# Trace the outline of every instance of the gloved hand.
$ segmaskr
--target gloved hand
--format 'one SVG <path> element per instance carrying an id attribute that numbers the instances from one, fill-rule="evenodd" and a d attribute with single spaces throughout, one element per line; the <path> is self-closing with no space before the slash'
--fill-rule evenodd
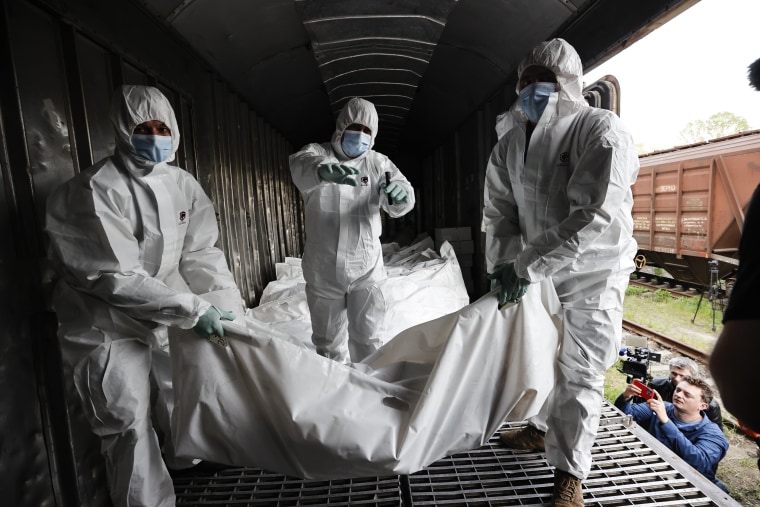
<path id="1" fill-rule="evenodd" d="M 204 315 L 200 317 L 193 329 L 200 336 L 207 339 L 212 336 L 224 337 L 224 330 L 221 324 L 222 319 L 231 321 L 236 318 L 235 313 L 219 310 L 213 306 L 208 309 Z"/>
<path id="2" fill-rule="evenodd" d="M 507 264 L 503 263 L 495 266 L 492 272 L 487 274 L 487 278 L 491 281 L 490 285 L 491 291 L 499 288 L 502 286 L 501 281 L 502 272 L 503 272 Z"/>
<path id="3" fill-rule="evenodd" d="M 495 266 L 493 272 L 486 276 L 492 281 L 491 286 L 492 290 L 498 288 L 500 289 L 498 297 L 500 308 L 509 302 L 519 302 L 522 297 L 526 294 L 530 283 L 527 279 L 521 278 L 517 275 L 514 267 L 514 263 L 506 263 Z"/>
<path id="4" fill-rule="evenodd" d="M 320 164 L 317 168 L 318 175 L 323 181 L 340 184 L 346 184 L 352 186 L 357 186 L 357 182 L 354 175 L 358 173 L 357 169 L 343 164 L 333 163 L 326 163 L 324 164 Z"/>
<path id="5" fill-rule="evenodd" d="M 389 195 L 393 199 L 393 204 L 408 203 L 409 199 L 407 192 L 401 185 L 394 181 L 390 182 L 390 184 L 382 183 L 381 187 L 385 193 Z"/>

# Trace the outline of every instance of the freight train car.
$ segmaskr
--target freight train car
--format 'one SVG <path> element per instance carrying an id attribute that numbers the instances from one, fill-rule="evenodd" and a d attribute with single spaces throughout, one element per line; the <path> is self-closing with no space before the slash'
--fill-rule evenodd
<path id="1" fill-rule="evenodd" d="M 640 249 L 639 265 L 660 266 L 676 280 L 700 287 L 709 287 L 720 279 L 730 278 L 738 266 L 738 248 L 746 209 L 753 192 L 760 182 L 760 130 L 653 153 L 640 157 L 641 170 L 634 186 L 634 233 Z"/>

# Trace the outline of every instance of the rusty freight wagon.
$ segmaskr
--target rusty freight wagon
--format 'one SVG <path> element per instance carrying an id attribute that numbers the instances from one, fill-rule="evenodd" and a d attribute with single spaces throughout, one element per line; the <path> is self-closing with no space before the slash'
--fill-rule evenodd
<path id="1" fill-rule="evenodd" d="M 641 170 L 634 186 L 634 234 L 639 246 L 641 260 L 646 259 L 646 265 L 662 267 L 678 281 L 703 287 L 710 285 L 710 261 L 718 261 L 716 265 L 719 278 L 730 278 L 738 266 L 738 249 L 745 212 L 753 192 L 760 181 L 760 131 L 753 131 L 706 142 L 654 153 L 640 157 Z"/>

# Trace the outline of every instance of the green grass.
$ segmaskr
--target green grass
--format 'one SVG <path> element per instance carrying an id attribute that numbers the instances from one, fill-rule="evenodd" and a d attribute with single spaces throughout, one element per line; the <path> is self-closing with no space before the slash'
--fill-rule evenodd
<path id="1" fill-rule="evenodd" d="M 605 378 L 604 395 L 606 400 L 613 404 L 617 398 L 624 390 L 626 386 L 626 375 L 621 373 L 617 369 L 618 363 L 606 371 Z"/>
<path id="2" fill-rule="evenodd" d="M 632 286 L 627 289 L 624 307 L 624 318 L 677 339 L 706 352 L 711 349 L 722 328 L 722 310 L 717 306 L 714 315 L 716 330 L 712 331 L 713 319 L 712 303 L 704 297 L 697 313 L 699 298 L 683 298 L 675 297 L 665 290 L 658 290 L 654 292 L 640 286 Z"/>
<path id="3" fill-rule="evenodd" d="M 760 484 L 757 479 L 760 474 L 757 463 L 757 457 L 752 454 L 755 450 L 756 446 L 747 436 L 730 427 L 724 425 L 724 432 L 730 442 L 729 454 L 720 463 L 716 474 L 720 480 L 726 484 L 732 497 L 744 507 L 760 507 Z"/>

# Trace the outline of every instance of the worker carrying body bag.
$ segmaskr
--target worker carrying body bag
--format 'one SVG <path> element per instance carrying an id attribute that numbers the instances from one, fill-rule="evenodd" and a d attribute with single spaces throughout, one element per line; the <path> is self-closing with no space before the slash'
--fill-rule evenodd
<path id="1" fill-rule="evenodd" d="M 498 310 L 498 298 L 491 293 L 453 313 L 404 330 L 360 363 L 345 365 L 318 355 L 300 340 L 251 317 L 224 324 L 229 346 L 223 348 L 192 334 L 172 337 L 171 352 L 176 401 L 172 419 L 177 454 L 183 456 L 238 466 L 249 466 L 304 479 L 332 479 L 414 473 L 445 456 L 482 446 L 505 420 L 523 420 L 537 413 L 553 385 L 560 305 L 550 280 L 533 284 L 521 302 Z"/>

